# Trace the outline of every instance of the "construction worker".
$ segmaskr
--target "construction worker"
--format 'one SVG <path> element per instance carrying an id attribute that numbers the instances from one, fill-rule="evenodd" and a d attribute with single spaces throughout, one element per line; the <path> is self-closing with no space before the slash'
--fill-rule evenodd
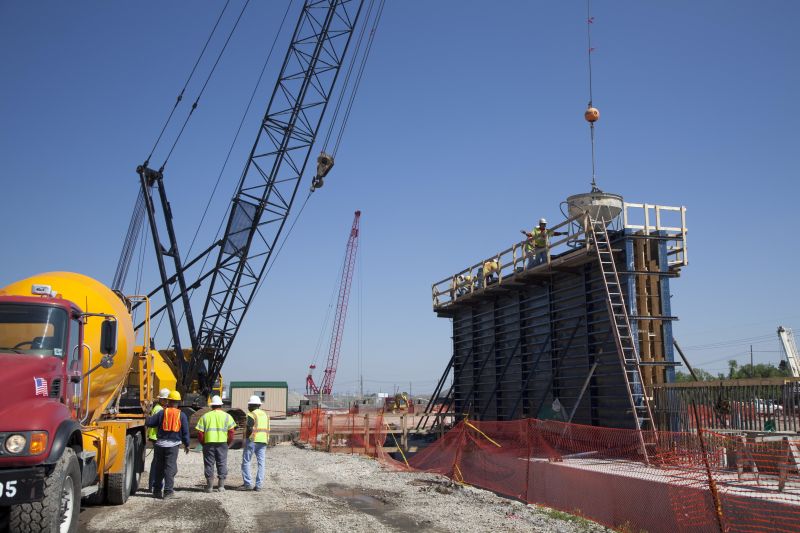
<path id="1" fill-rule="evenodd" d="M 233 441 L 236 424 L 230 414 L 222 410 L 223 401 L 219 395 L 214 395 L 211 400 L 211 411 L 206 412 L 197 423 L 198 439 L 202 446 L 203 450 L 204 472 L 206 480 L 205 492 L 210 493 L 213 489 L 214 468 L 216 467 L 218 482 L 218 492 L 224 492 L 224 482 L 227 475 L 227 457 L 228 447 Z"/>
<path id="2" fill-rule="evenodd" d="M 174 478 L 177 472 L 177 459 L 180 445 L 183 444 L 185 453 L 189 453 L 189 423 L 186 415 L 178 407 L 181 397 L 179 391 L 171 391 L 168 396 L 168 406 L 146 419 L 146 426 L 157 428 L 157 439 L 154 446 L 154 459 L 151 467 L 154 472 L 153 489 L 154 498 L 165 499 L 174 497 Z"/>
<path id="3" fill-rule="evenodd" d="M 245 438 L 245 447 L 242 458 L 242 465 L 243 489 L 261 491 L 265 472 L 265 454 L 267 445 L 269 441 L 270 419 L 267 413 L 261 409 L 262 400 L 256 395 L 252 395 L 248 403 L 247 424 Z M 250 464 L 254 454 L 257 460 L 257 470 L 254 487 L 252 482 Z"/>
<path id="4" fill-rule="evenodd" d="M 462 296 L 468 292 L 474 281 L 474 277 L 467 274 L 463 274 L 456 277 L 454 281 L 454 285 L 456 289 L 456 296 Z"/>
<path id="5" fill-rule="evenodd" d="M 480 286 L 484 287 L 494 282 L 494 274 L 500 272 L 501 266 L 499 259 L 491 259 L 484 262 L 478 273 L 478 279 Z"/>
<path id="6" fill-rule="evenodd" d="M 559 232 L 547 229 L 547 219 L 541 218 L 538 226 L 529 233 L 523 231 L 529 239 L 526 242 L 526 255 L 529 255 L 527 268 L 547 262 L 547 258 L 549 253 L 550 242 L 549 240 L 551 236 L 567 235 L 567 232 Z M 535 256 L 533 255 L 535 250 L 537 251 Z"/>
<path id="7" fill-rule="evenodd" d="M 161 411 L 167 406 L 170 392 L 169 388 L 162 388 L 159 393 L 158 397 L 151 410 L 150 417 Z M 147 429 L 147 438 L 150 443 L 154 447 L 157 440 L 157 427 L 151 427 Z M 148 492 L 153 492 L 154 472 L 155 454 L 154 454 L 149 471 Z"/>

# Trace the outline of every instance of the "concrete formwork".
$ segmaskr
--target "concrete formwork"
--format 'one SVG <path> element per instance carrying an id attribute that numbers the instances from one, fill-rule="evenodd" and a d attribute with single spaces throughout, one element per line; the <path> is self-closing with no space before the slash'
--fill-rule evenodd
<path id="1" fill-rule="evenodd" d="M 585 424 L 624 428 L 632 427 L 633 421 L 609 315 L 602 275 L 595 255 L 585 246 L 554 255 L 551 262 L 529 268 L 516 268 L 499 281 L 458 297 L 435 309 L 438 315 L 453 318 L 453 404 L 455 412 L 473 418 L 489 420 L 507 420 L 527 417 L 560 419 Z M 673 362 L 670 292 L 670 278 L 678 274 L 669 261 L 668 237 L 658 233 L 623 229 L 611 234 L 616 264 L 641 359 L 646 362 Z M 674 372 L 671 366 L 646 366 L 641 371 L 648 391 L 651 385 L 671 382 Z"/>

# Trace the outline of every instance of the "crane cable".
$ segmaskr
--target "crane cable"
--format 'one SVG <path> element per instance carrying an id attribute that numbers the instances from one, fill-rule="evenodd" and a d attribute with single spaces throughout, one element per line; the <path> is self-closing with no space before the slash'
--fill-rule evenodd
<path id="1" fill-rule="evenodd" d="M 181 91 L 177 97 L 175 102 L 156 140 L 152 149 L 145 162 L 145 166 L 147 166 L 174 114 L 178 106 L 182 100 L 185 92 L 215 32 L 231 0 L 227 0 L 221 11 L 197 59 Z"/>
<path id="2" fill-rule="evenodd" d="M 261 85 L 266 69 L 274 51 L 278 38 L 283 31 L 288 14 L 292 5 L 292 0 L 289 0 L 278 29 L 272 42 L 269 50 L 240 121 L 237 129 L 217 177 L 185 257 L 189 257 L 206 217 L 211 204 L 217 192 L 220 183 L 240 134 L 258 90 Z M 231 207 L 229 203 L 215 234 L 215 242 L 218 238 Z M 204 274 L 209 256 L 208 254 L 203 261 L 198 278 Z M 155 332 L 157 333 L 163 321 L 163 314 L 156 327 Z M 185 315 L 185 310 L 183 310 L 177 324 L 180 325 Z M 196 289 L 191 288 L 189 296 L 190 301 Z"/>
<path id="3" fill-rule="evenodd" d="M 370 32 L 370 36 L 363 56 L 361 62 L 354 87 L 351 93 L 350 99 L 339 131 L 335 146 L 332 153 L 333 157 L 337 154 L 353 105 L 365 68 L 374 40 L 377 29 L 385 4 L 385 0 L 380 0 L 380 4 Z"/>
<path id="4" fill-rule="evenodd" d="M 252 92 L 235 134 L 218 175 L 215 183 L 189 247 L 186 256 L 190 255 L 211 204 L 215 196 L 222 177 L 226 169 L 233 150 L 238 139 L 255 97 L 263 79 L 268 64 L 271 58 L 279 36 L 282 32 L 288 14 L 292 4 L 291 0 L 288 3 L 278 30 L 275 35 Z M 219 236 L 222 224 L 221 223 L 215 238 Z M 223 221 L 227 218 L 228 211 L 226 210 Z"/>
<path id="5" fill-rule="evenodd" d="M 327 333 L 332 311 L 335 303 L 338 291 L 338 280 L 342 277 L 344 266 L 344 260 L 346 256 L 346 250 L 342 256 L 341 267 L 337 273 L 332 285 L 332 289 L 328 305 L 321 330 L 313 354 L 312 365 L 316 365 L 322 348 L 322 344 Z"/>
<path id="6" fill-rule="evenodd" d="M 334 155 L 338 150 L 343 134 L 344 129 L 350 114 L 352 107 L 365 67 L 374 38 L 375 33 L 385 4 L 385 0 L 380 0 L 380 4 L 370 32 L 370 37 L 364 54 L 362 57 L 356 79 L 356 83 L 351 93 L 344 117 L 338 133 L 334 151 Z M 300 210 L 294 219 L 289 229 L 271 262 L 264 274 L 259 281 L 258 285 L 254 291 L 253 298 L 256 296 L 269 272 L 270 272 L 282 249 L 287 239 L 308 202 L 312 193 L 309 193 L 303 203 Z M 355 61 L 356 55 L 368 23 L 366 23 L 362 28 L 353 62 L 350 67 L 346 76 L 342 92 L 338 101 L 334 115 L 334 120 L 338 113 L 347 85 L 347 80 L 350 75 L 350 71 Z M 333 126 L 333 119 L 325 143 L 326 147 L 330 134 L 330 130 Z M 375 0 L 371 0 L 368 12 L 371 10 Z M 201 268 L 201 273 L 205 266 L 207 257 Z M 157 328 L 161 326 L 162 316 Z M 287 13 L 291 4 L 287 8 Z M 366 20 L 370 20 L 368 15 Z M 286 15 L 283 16 L 285 21 Z M 226 217 L 228 212 L 226 210 Z"/>
<path id="7" fill-rule="evenodd" d="M 591 28 L 595 18 L 591 14 L 591 0 L 587 0 L 587 41 L 588 45 L 587 49 L 588 63 L 588 79 L 589 97 L 588 108 L 585 114 L 585 118 L 590 124 L 591 153 L 592 163 L 592 192 L 599 191 L 596 184 L 596 166 L 595 143 L 595 130 L 594 123 L 599 117 L 599 112 L 593 107 L 592 74 L 592 54 L 594 50 L 591 39 Z"/>
<path id="8" fill-rule="evenodd" d="M 246 0 L 233 26 L 230 31 L 222 48 L 218 54 L 216 59 L 206 79 L 190 109 L 179 132 L 158 172 L 163 172 L 166 165 L 182 135 L 188 123 L 199 103 L 199 101 L 208 85 L 225 51 L 239 24 L 244 13 L 251 0 Z"/>
<path id="9" fill-rule="evenodd" d="M 380 1 L 370 32 L 366 47 L 360 61 L 355 80 L 336 138 L 333 150 L 331 154 L 335 157 L 341 142 L 352 108 L 366 65 L 385 4 L 385 0 Z M 359 54 L 373 8 L 375 0 L 370 0 L 365 21 L 358 38 L 352 60 L 348 68 L 345 78 L 323 145 L 322 151 L 327 152 L 330 139 L 349 85 L 351 76 Z"/>
<path id="10" fill-rule="evenodd" d="M 349 65 L 342 84 L 342 88 L 339 94 L 330 123 L 323 142 L 322 151 L 326 152 L 334 128 L 340 111 L 343 100 L 349 86 L 350 79 L 358 56 L 362 45 L 363 40 L 374 5 L 374 0 L 370 0 L 365 19 L 366 22 L 362 25 L 353 54 L 353 59 Z"/>
<path id="11" fill-rule="evenodd" d="M 129 224 L 128 231 L 125 237 L 112 284 L 112 288 L 119 290 L 123 289 L 132 257 L 135 250 L 143 222 L 145 206 L 143 192 L 139 190 Z M 195 73 L 228 7 L 230 0 L 226 1 L 217 18 L 178 96 L 160 131 L 154 144 L 143 166 L 148 166 L 149 162 L 158 146 L 179 105 L 183 99 L 185 92 Z"/>

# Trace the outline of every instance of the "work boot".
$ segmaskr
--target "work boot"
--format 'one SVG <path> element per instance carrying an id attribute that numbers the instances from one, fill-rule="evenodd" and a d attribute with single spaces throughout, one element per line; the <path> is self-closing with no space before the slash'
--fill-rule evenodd
<path id="1" fill-rule="evenodd" d="M 206 486 L 204 490 L 204 492 L 209 493 L 211 493 L 213 489 L 213 479 L 210 478 L 205 481 L 207 481 Z"/>
<path id="2" fill-rule="evenodd" d="M 163 499 L 169 499 L 176 498 L 176 496 L 174 492 L 172 491 L 168 491 L 170 492 L 165 492 L 163 496 Z"/>
<path id="3" fill-rule="evenodd" d="M 163 494 L 161 490 L 154 490 L 153 493 L 153 497 L 157 499 L 163 499 Z"/>
<path id="4" fill-rule="evenodd" d="M 225 478 L 219 478 L 218 481 L 218 491 L 220 492 L 224 492 L 225 490 L 224 484 Z"/>

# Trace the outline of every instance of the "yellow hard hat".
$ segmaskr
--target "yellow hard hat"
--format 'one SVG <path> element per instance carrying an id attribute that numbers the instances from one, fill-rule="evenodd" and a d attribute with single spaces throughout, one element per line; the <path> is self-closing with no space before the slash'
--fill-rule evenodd
<path id="1" fill-rule="evenodd" d="M 177 390 L 169 393 L 168 399 L 170 400 L 179 401 L 181 400 L 181 395 Z"/>

